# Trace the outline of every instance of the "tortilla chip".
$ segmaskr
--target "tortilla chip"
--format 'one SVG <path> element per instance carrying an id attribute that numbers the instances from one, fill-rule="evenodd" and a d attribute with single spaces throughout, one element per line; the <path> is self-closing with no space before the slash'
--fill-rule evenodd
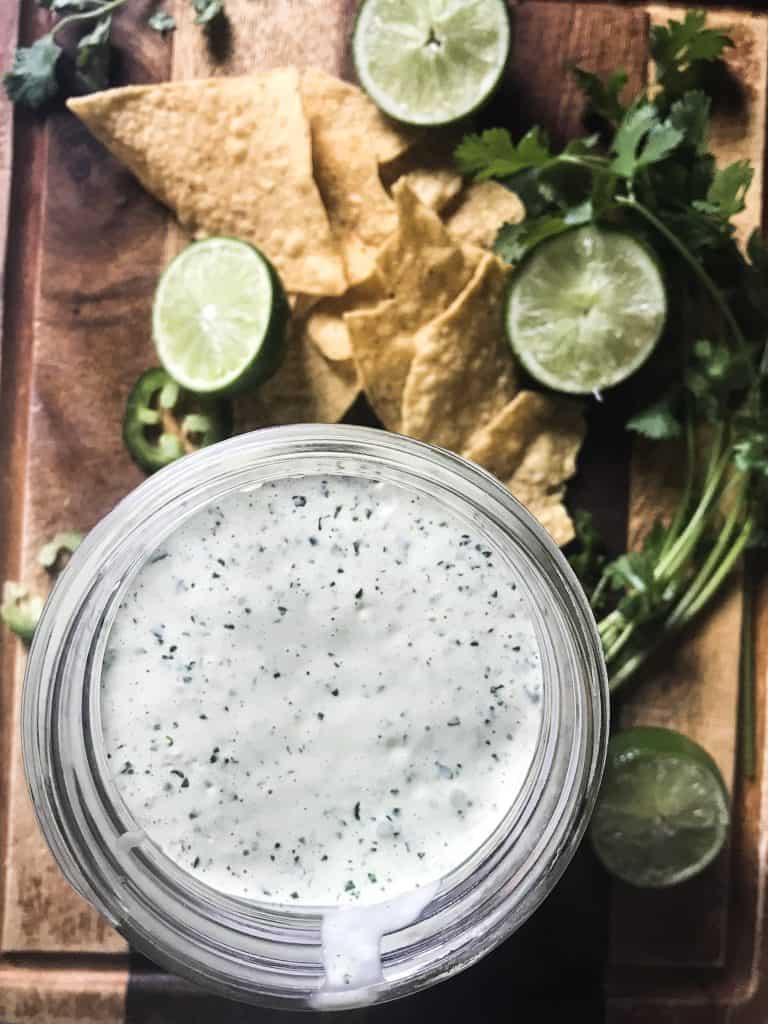
<path id="1" fill-rule="evenodd" d="M 343 262 L 313 176 L 310 133 L 299 90 L 299 77 L 296 69 L 279 69 L 255 75 L 119 88 L 68 101 L 69 106 L 110 151 L 130 168 L 148 191 L 174 210 L 181 224 L 197 236 L 234 235 L 256 244 L 273 261 L 288 291 L 327 295 L 341 294 L 347 288 Z"/>
<path id="2" fill-rule="evenodd" d="M 502 304 L 509 270 L 492 254 L 485 254 L 469 283 L 448 308 L 418 332 L 414 341 L 415 353 L 402 398 L 402 433 L 459 452 L 468 442 L 478 425 L 490 422 L 514 397 L 518 391 L 514 362 L 502 328 Z"/>
<path id="3" fill-rule="evenodd" d="M 308 336 L 326 358 L 332 361 L 344 361 L 354 358 L 349 332 L 344 320 L 344 314 L 372 307 L 384 297 L 384 287 L 378 273 L 374 272 L 368 278 L 352 288 L 344 296 L 326 298 L 314 305 L 306 319 L 306 328 Z"/>
<path id="4" fill-rule="evenodd" d="M 573 524 L 563 504 L 566 481 L 575 473 L 577 456 L 585 435 L 585 422 L 578 402 L 547 396 L 538 392 L 522 391 L 489 423 L 477 431 L 462 454 L 497 476 L 543 525 L 560 546 L 574 538 Z"/>
<path id="5" fill-rule="evenodd" d="M 377 266 L 389 298 L 370 309 L 348 313 L 344 317 L 363 386 L 371 406 L 384 425 L 391 430 L 400 430 L 402 395 L 415 352 L 414 337 L 419 328 L 443 312 L 460 292 L 472 276 L 480 257 L 479 250 L 462 249 L 451 237 L 436 214 L 421 204 L 405 182 L 398 182 L 393 190 L 398 212 L 398 228 L 379 253 Z"/>
<path id="6" fill-rule="evenodd" d="M 398 129 L 384 119 L 376 107 L 360 89 L 313 68 L 303 73 L 300 86 L 305 110 L 310 123 L 315 176 L 335 236 L 342 252 L 349 282 L 353 284 L 365 279 L 373 269 L 377 250 L 397 226 L 396 209 L 379 178 L 378 161 L 395 156 L 407 149 L 413 136 Z"/>
<path id="7" fill-rule="evenodd" d="M 306 295 L 299 293 L 287 293 L 287 297 L 291 310 L 293 316 L 299 318 L 305 318 L 312 308 L 318 304 L 321 300 L 319 296 Z"/>
<path id="8" fill-rule="evenodd" d="M 236 427 L 238 431 L 251 430 L 261 427 L 297 423 L 335 423 L 342 419 L 359 394 L 359 381 L 354 361 L 329 362 L 309 339 L 303 321 L 295 320 L 290 327 L 284 359 L 277 373 L 252 393 L 237 400 Z"/>
<path id="9" fill-rule="evenodd" d="M 423 167 L 414 169 L 403 175 L 402 179 L 424 205 L 438 212 L 442 211 L 461 191 L 463 184 L 463 179 L 457 172 L 445 167 Z"/>
<path id="10" fill-rule="evenodd" d="M 522 203 L 516 194 L 498 183 L 490 180 L 471 184 L 462 195 L 460 203 L 446 219 L 445 223 L 452 235 L 463 242 L 490 249 L 502 224 L 507 222 L 518 223 L 524 219 L 525 211 Z"/>
<path id="11" fill-rule="evenodd" d="M 462 130 L 448 129 L 432 129 L 416 138 L 407 150 L 388 159 L 380 161 L 380 175 L 385 187 L 390 193 L 398 181 L 405 177 L 424 204 L 437 208 L 427 199 L 430 194 L 436 197 L 439 203 L 441 191 L 447 198 L 448 192 L 456 196 L 463 186 L 463 178 L 455 168 L 454 153 L 464 134 Z M 423 182 L 427 191 L 424 198 L 419 193 L 419 182 Z M 440 181 L 440 188 L 434 189 L 435 181 Z"/>

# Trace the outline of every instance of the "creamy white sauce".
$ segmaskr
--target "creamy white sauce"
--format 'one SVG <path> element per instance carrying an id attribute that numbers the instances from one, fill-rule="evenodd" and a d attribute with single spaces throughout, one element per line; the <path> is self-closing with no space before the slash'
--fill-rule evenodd
<path id="1" fill-rule="evenodd" d="M 139 829 L 185 870 L 222 892 L 256 900 L 306 906 L 357 907 L 391 900 L 434 882 L 461 864 L 492 834 L 513 802 L 532 762 L 541 720 L 541 667 L 533 623 L 515 570 L 478 529 L 433 498 L 389 484 L 350 476 L 285 479 L 226 499 L 195 514 L 159 548 L 128 588 L 108 640 L 102 683 L 102 717 L 106 751 L 116 784 Z M 337 970 L 327 949 L 327 985 L 349 985 L 349 956 Z M 368 923 L 369 944 L 381 937 Z"/>

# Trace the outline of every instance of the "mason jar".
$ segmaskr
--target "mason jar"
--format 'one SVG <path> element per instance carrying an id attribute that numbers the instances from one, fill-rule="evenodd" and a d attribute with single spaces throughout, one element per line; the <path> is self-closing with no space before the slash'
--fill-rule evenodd
<path id="1" fill-rule="evenodd" d="M 557 883 L 582 837 L 594 803 L 604 762 L 608 727 L 608 692 L 600 645 L 589 606 L 564 557 L 541 526 L 493 476 L 455 455 L 397 435 L 360 427 L 311 425 L 274 428 L 240 436 L 179 460 L 139 486 L 90 532 L 53 589 L 36 631 L 28 660 L 21 713 L 24 763 L 34 807 L 47 843 L 67 880 L 135 948 L 164 967 L 226 997 L 275 1008 L 320 1009 L 366 1005 L 406 996 L 466 969 L 520 927 Z M 160 545 L 197 512 L 236 493 L 255 492 L 267 482 L 318 476 L 377 480 L 427 496 L 481 533 L 514 570 L 530 610 L 541 667 L 541 715 L 533 756 L 524 781 L 497 826 L 471 855 L 402 903 L 344 908 L 270 902 L 219 891 L 170 858 L 122 800 L 106 751 L 102 715 L 102 674 L 110 629 L 129 586 Z M 331 932 L 360 960 L 343 985 L 331 984 L 328 948 Z"/>

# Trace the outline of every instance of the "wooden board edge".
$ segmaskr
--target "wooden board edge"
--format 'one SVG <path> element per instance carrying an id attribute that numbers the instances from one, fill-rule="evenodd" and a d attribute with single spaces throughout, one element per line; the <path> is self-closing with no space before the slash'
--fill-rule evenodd
<path id="1" fill-rule="evenodd" d="M 6 259 L 14 147 L 13 139 L 14 114 L 12 105 L 4 91 L 0 93 L 0 268 L 4 270 Z M 20 14 L 20 4 L 12 3 L 0 5 L 0 67 L 10 67 L 18 39 Z M 0 272 L 0 323 L 2 322 L 4 293 L 4 272 Z M 2 357 L 2 348 L 0 344 L 0 368 Z"/>
<path id="2" fill-rule="evenodd" d="M 107 968 L 40 965 L 18 966 L 7 964 L 0 966 L 0 1020 L 5 1024 L 100 1024 L 122 1024 L 125 1020 L 125 1006 L 128 981 L 128 959 L 121 966 Z"/>

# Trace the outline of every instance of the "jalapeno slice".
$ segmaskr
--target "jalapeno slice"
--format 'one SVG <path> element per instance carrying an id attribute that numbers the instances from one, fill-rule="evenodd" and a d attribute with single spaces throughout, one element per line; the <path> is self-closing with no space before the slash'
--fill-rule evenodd
<path id="1" fill-rule="evenodd" d="M 232 433 L 232 411 L 230 402 L 223 399 L 211 399 L 196 395 L 182 388 L 164 369 L 156 368 L 144 372 L 135 383 L 128 397 L 123 423 L 123 441 L 129 453 L 138 466 L 148 473 L 152 473 L 183 456 L 224 439 Z"/>
<path id="2" fill-rule="evenodd" d="M 0 606 L 0 619 L 27 645 L 31 641 L 44 604 L 44 598 L 38 595 L 30 593 L 27 587 L 14 581 L 6 581 L 3 586 L 2 599 Z"/>

